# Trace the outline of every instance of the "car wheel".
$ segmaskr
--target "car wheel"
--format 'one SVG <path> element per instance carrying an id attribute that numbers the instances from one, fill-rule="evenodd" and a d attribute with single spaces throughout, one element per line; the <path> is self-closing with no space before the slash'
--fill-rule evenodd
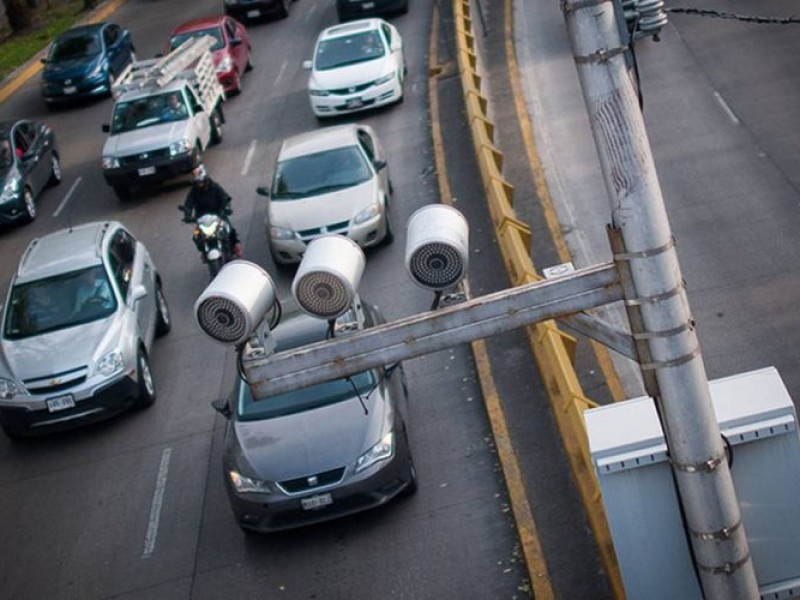
<path id="1" fill-rule="evenodd" d="M 223 138 L 222 126 L 222 118 L 220 114 L 218 107 L 212 114 L 211 121 L 211 144 L 217 145 L 221 143 Z"/>
<path id="2" fill-rule="evenodd" d="M 253 65 L 252 56 L 251 52 L 252 52 L 251 48 L 248 48 L 248 58 L 245 69 L 246 72 L 252 71 L 254 67 Z"/>
<path id="3" fill-rule="evenodd" d="M 23 190 L 23 208 L 25 212 L 25 219 L 27 222 L 31 222 L 35 219 L 37 212 L 36 203 L 31 189 L 26 186 Z"/>
<path id="4" fill-rule="evenodd" d="M 130 187 L 120 185 L 112 186 L 115 194 L 119 200 L 126 200 L 131 199 L 132 195 Z"/>
<path id="5" fill-rule="evenodd" d="M 282 0 L 281 4 L 281 8 L 279 12 L 279 18 L 286 18 L 289 16 L 291 0 Z"/>
<path id="6" fill-rule="evenodd" d="M 137 356 L 137 366 L 138 396 L 136 402 L 137 408 L 145 408 L 153 405 L 156 400 L 156 389 L 148 357 L 144 350 L 140 349 Z"/>
<path id="7" fill-rule="evenodd" d="M 9 426 L 5 424 L 0 424 L 0 428 L 2 428 L 4 434 L 11 440 L 18 440 L 22 439 L 26 437 L 22 431 L 18 429 Z"/>
<path id="8" fill-rule="evenodd" d="M 192 153 L 191 160 L 192 170 L 198 166 L 202 163 L 202 152 L 198 143 L 195 147 Z"/>
<path id="9" fill-rule="evenodd" d="M 165 335 L 171 331 L 171 319 L 168 305 L 164 295 L 161 282 L 157 280 L 156 289 L 157 319 L 156 324 L 156 335 L 161 336 Z"/>
<path id="10" fill-rule="evenodd" d="M 390 222 L 389 217 L 387 211 L 386 218 L 386 229 L 384 238 L 382 242 L 385 246 L 391 244 L 394 240 L 394 234 Z"/>
<path id="11" fill-rule="evenodd" d="M 234 71 L 234 85 L 232 95 L 237 95 L 241 94 L 242 90 L 242 85 L 241 76 L 238 71 Z"/>
<path id="12" fill-rule="evenodd" d="M 47 184 L 50 186 L 56 186 L 61 182 L 62 178 L 62 173 L 61 169 L 60 160 L 56 153 L 51 153 L 51 174 Z"/>
<path id="13" fill-rule="evenodd" d="M 418 490 L 418 485 L 417 474 L 415 466 L 411 455 L 409 455 L 409 484 L 402 490 L 401 495 L 405 497 L 409 497 L 415 494 Z"/>

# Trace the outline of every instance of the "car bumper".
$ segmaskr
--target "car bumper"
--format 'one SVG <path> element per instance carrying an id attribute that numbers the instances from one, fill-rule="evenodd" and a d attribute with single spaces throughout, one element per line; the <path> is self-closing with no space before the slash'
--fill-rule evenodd
<path id="1" fill-rule="evenodd" d="M 379 245 L 385 238 L 387 231 L 386 213 L 384 212 L 373 219 L 357 225 L 351 225 L 347 230 L 326 232 L 342 234 L 353 240 L 361 247 L 366 249 Z M 293 264 L 301 261 L 309 243 L 321 235 L 326 235 L 321 230 L 318 235 L 300 237 L 298 236 L 292 239 L 270 239 L 269 243 L 274 259 L 282 264 Z M 269 226 L 266 233 L 269 237 Z"/>
<path id="2" fill-rule="evenodd" d="M 227 95 L 234 93 L 238 91 L 237 84 L 236 70 L 232 70 L 228 71 L 217 71 L 217 79 Z"/>
<path id="3" fill-rule="evenodd" d="M 111 92 L 106 79 L 104 78 L 79 83 L 70 86 L 66 86 L 61 83 L 43 83 L 41 90 L 42 96 L 46 103 L 51 103 L 91 97 L 106 96 Z"/>
<path id="4" fill-rule="evenodd" d="M 255 19 L 276 14 L 282 10 L 282 0 L 266 0 L 258 2 L 241 3 L 237 5 L 225 5 L 225 13 L 241 21 L 248 19 Z"/>
<path id="5" fill-rule="evenodd" d="M 371 16 L 404 12 L 408 9 L 408 0 L 357 0 L 353 1 L 343 0 L 337 0 L 337 10 L 340 17 L 347 19 L 356 19 Z"/>
<path id="6" fill-rule="evenodd" d="M 392 80 L 379 86 L 375 86 L 358 93 L 342 95 L 316 96 L 309 96 L 312 110 L 317 117 L 329 117 L 363 111 L 394 103 L 401 100 L 403 91 L 401 83 L 396 77 Z"/>
<path id="7" fill-rule="evenodd" d="M 5 429 L 20 435 L 33 435 L 40 433 L 70 429 L 85 424 L 108 418 L 130 407 L 138 396 L 138 383 L 130 377 L 124 375 L 122 378 L 99 387 L 83 399 L 75 398 L 75 406 L 64 410 L 51 412 L 44 408 L 0 406 L 0 422 Z"/>
<path id="8" fill-rule="evenodd" d="M 24 208 L 24 203 L 21 196 L 16 197 L 18 198 L 0 204 L 0 225 L 12 224 L 26 217 L 27 213 Z"/>
<path id="9" fill-rule="evenodd" d="M 263 532 L 277 531 L 315 524 L 378 507 L 388 502 L 413 483 L 410 471 L 410 453 L 402 435 L 401 441 L 394 456 L 388 461 L 374 465 L 362 473 L 352 477 L 347 483 L 333 488 L 321 488 L 316 491 L 290 497 L 284 494 L 275 495 L 249 494 L 244 497 L 233 490 L 225 473 L 228 495 L 235 518 L 242 528 Z M 301 499 L 329 493 L 333 502 L 321 508 L 303 509 Z"/>
<path id="10" fill-rule="evenodd" d="M 190 173 L 195 166 L 194 161 L 191 154 L 182 154 L 175 157 L 159 159 L 127 165 L 112 169 L 104 169 L 103 174 L 107 183 L 113 187 L 124 186 L 152 185 L 160 183 L 181 175 Z"/>

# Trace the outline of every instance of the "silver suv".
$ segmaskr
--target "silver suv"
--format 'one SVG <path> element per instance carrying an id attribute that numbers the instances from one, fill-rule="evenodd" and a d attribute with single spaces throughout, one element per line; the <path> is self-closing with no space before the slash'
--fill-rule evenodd
<path id="1" fill-rule="evenodd" d="M 149 361 L 149 353 L 154 337 L 169 332 L 171 322 L 159 275 L 146 248 L 119 222 L 97 222 L 62 230 L 32 241 L 24 253 L 11 284 L 3 311 L 0 345 L 0 427 L 12 438 L 47 430 L 67 428 L 84 422 L 102 419 L 131 406 L 146 407 L 156 400 L 156 391 Z"/>

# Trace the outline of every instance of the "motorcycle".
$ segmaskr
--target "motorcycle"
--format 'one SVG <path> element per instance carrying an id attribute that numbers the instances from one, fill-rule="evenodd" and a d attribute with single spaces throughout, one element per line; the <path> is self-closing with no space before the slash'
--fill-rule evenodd
<path id="1" fill-rule="evenodd" d="M 208 213 L 199 216 L 194 223 L 193 239 L 203 255 L 204 262 L 206 262 L 212 279 L 216 276 L 225 264 L 236 258 L 231 241 L 231 226 L 224 218 L 216 214 Z M 178 206 L 179 210 L 183 210 L 183 206 Z"/>

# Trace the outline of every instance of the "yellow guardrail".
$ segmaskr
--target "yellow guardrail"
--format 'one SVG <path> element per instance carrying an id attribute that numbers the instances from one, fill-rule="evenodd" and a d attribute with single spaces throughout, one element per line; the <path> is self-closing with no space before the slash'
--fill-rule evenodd
<path id="1" fill-rule="evenodd" d="M 585 396 L 574 368 L 576 340 L 559 329 L 553 320 L 526 327 L 526 332 L 563 441 L 573 475 L 599 549 L 601 560 L 616 598 L 625 598 L 622 581 L 602 503 L 599 485 L 594 476 L 582 412 L 597 405 Z M 499 242 L 501 254 L 512 284 L 517 286 L 543 279 L 537 274 L 529 252 L 531 237 L 531 229 L 516 217 L 513 207 L 513 187 L 502 175 L 503 154 L 494 144 L 494 126 L 487 113 L 488 100 L 481 94 L 477 52 L 470 13 L 470 0 L 454 0 L 457 58 L 469 124 L 490 213 Z"/>

